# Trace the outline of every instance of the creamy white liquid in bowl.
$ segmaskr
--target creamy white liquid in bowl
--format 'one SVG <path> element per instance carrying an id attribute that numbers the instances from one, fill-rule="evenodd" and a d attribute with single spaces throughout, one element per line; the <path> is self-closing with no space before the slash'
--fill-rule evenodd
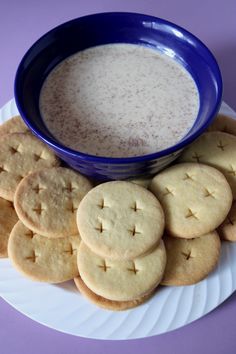
<path id="1" fill-rule="evenodd" d="M 197 116 L 199 107 L 199 97 L 196 85 L 190 74 L 178 62 L 164 54 L 147 47 L 128 44 L 109 44 L 86 49 L 67 58 L 59 64 L 50 72 L 43 85 L 40 96 L 40 110 L 44 121 L 50 132 L 64 145 L 78 151 L 98 156 L 119 157 L 141 156 L 159 151 L 175 144 L 185 136 L 192 126 Z"/>

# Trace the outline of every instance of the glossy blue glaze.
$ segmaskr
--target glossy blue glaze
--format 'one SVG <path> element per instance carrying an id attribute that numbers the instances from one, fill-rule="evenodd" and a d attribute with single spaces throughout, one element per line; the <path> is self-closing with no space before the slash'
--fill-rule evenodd
<path id="1" fill-rule="evenodd" d="M 177 157 L 183 148 L 199 136 L 208 126 L 218 111 L 221 103 L 222 93 L 222 80 L 219 68 L 215 59 L 206 46 L 198 39 L 190 33 L 182 28 L 165 20 L 145 15 L 133 13 L 101 13 L 78 18 L 58 26 L 39 39 L 28 51 L 23 58 L 17 70 L 15 81 L 15 97 L 17 106 L 22 117 L 33 133 L 46 143 L 67 163 L 73 168 L 88 176 L 99 179 L 121 179 L 155 173 L 166 166 Z M 44 125 L 39 109 L 39 95 L 44 80 L 53 67 L 68 56 L 78 51 L 94 46 L 109 43 L 130 43 L 148 46 L 163 52 L 178 61 L 190 72 L 198 87 L 200 99 L 200 109 L 194 125 L 185 137 L 176 145 L 156 153 L 138 157 L 120 158 L 97 157 L 69 149 L 58 142 L 50 133 Z"/>

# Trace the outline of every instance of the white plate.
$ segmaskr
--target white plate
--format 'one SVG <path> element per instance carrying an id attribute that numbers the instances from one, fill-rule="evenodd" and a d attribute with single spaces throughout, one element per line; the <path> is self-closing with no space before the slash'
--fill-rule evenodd
<path id="1" fill-rule="evenodd" d="M 223 302 L 236 288 L 236 243 L 223 243 L 220 261 L 217 268 L 208 278 L 193 286 L 177 287 L 160 287 L 155 296 L 146 303 L 134 309 L 122 312 L 113 312 L 100 309 L 90 303 L 77 292 L 73 281 L 64 283 L 60 285 L 55 285 L 33 282 L 22 277 L 11 265 L 8 259 L 0 259 L 0 294 L 6 301 L 23 314 L 40 323 L 60 331 L 78 336 L 101 339 L 129 339 L 147 337 L 167 332 L 185 325 L 203 316 Z M 0 111 L 0 122 L 4 122 L 13 115 L 18 113 L 14 101 L 10 100 Z M 236 113 L 223 103 L 221 112 L 229 114 L 236 119 Z"/>

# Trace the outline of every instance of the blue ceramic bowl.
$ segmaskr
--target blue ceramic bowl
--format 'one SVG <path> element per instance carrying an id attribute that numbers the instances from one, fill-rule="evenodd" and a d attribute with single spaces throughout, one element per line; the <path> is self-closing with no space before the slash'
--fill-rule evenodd
<path id="1" fill-rule="evenodd" d="M 17 107 L 25 122 L 36 136 L 50 146 L 60 158 L 73 168 L 88 176 L 101 180 L 118 179 L 123 179 L 156 173 L 175 159 L 181 151 L 185 147 L 200 135 L 205 130 L 219 110 L 222 96 L 222 78 L 216 61 L 206 46 L 197 38 L 179 26 L 159 18 L 135 13 L 101 13 L 75 19 L 59 26 L 48 32 L 35 43 L 24 56 L 17 70 L 15 81 L 15 96 Z M 200 102 L 200 109 L 193 126 L 186 136 L 175 145 L 158 152 L 143 156 L 124 158 L 97 157 L 69 149 L 56 140 L 44 125 L 39 109 L 39 95 L 43 82 L 50 71 L 62 60 L 78 51 L 91 47 L 109 43 L 129 43 L 149 46 L 175 58 L 189 71 L 196 83 L 199 92 Z"/>

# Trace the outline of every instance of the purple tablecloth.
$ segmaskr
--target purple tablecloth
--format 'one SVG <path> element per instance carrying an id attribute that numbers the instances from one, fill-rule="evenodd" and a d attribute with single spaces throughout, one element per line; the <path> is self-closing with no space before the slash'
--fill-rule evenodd
<path id="1" fill-rule="evenodd" d="M 177 1 L 165 0 L 69 0 L 65 1 L 47 0 L 36 1 L 24 0 L 0 0 L 0 107 L 13 97 L 13 84 L 15 72 L 20 59 L 32 43 L 44 33 L 57 25 L 70 19 L 91 13 L 113 11 L 125 11 L 145 13 L 164 18 L 183 26 L 197 36 L 209 47 L 216 57 L 222 71 L 224 86 L 224 99 L 230 106 L 236 110 L 236 71 L 235 67 L 236 59 L 236 0 L 230 0 L 225 1 L 215 0 L 196 1 L 182 0 Z M 144 339 L 128 341 L 99 341 L 80 338 L 60 333 L 36 323 L 19 313 L 0 298 L 0 354 L 30 353 L 41 354 L 105 353 L 114 354 L 124 352 L 125 354 L 134 353 L 189 354 L 210 353 L 219 354 L 236 354 L 236 346 L 235 332 L 236 324 L 236 294 L 234 294 L 220 306 L 205 317 L 185 327 L 166 334 Z"/>

